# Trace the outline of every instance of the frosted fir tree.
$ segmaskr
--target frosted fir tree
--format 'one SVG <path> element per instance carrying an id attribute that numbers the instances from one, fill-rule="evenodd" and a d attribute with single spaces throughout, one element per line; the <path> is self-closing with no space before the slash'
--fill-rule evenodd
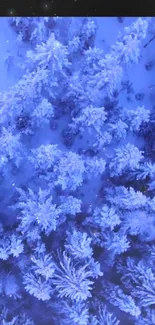
<path id="1" fill-rule="evenodd" d="M 103 275 L 103 272 L 101 271 L 101 267 L 100 263 L 93 258 L 93 247 L 92 238 L 88 236 L 86 232 L 82 232 L 75 230 L 72 231 L 74 232 L 68 232 L 68 234 L 65 246 L 66 251 L 77 261 L 84 260 L 88 263 L 88 269 L 91 273 L 91 277 L 97 279 L 98 277 Z"/>
<path id="2" fill-rule="evenodd" d="M 125 138 L 127 134 L 128 126 L 129 125 L 121 120 L 118 120 L 118 121 L 114 123 L 110 123 L 108 124 L 108 128 L 109 132 L 112 136 L 114 138 L 118 141 Z"/>
<path id="3" fill-rule="evenodd" d="M 147 33 L 148 25 L 148 21 L 145 19 L 139 18 L 129 26 L 124 28 L 124 35 L 122 38 L 120 34 L 118 41 L 117 41 L 115 46 L 112 47 L 112 52 L 114 56 L 116 56 L 117 59 L 121 65 L 125 64 L 129 65 L 133 63 L 138 63 L 138 62 L 140 58 L 140 51 L 142 40 L 145 39 Z"/>
<path id="4" fill-rule="evenodd" d="M 8 321 L 9 310 L 7 309 L 6 309 L 3 314 L 0 315 L 1 324 L 4 325 L 19 325 L 23 324 L 28 325 L 35 325 L 32 319 L 30 318 L 24 313 L 22 315 L 14 316 L 13 318 L 12 316 L 10 321 Z M 10 317 L 9 318 L 10 320 Z"/>
<path id="5" fill-rule="evenodd" d="M 83 86 L 86 90 L 87 93 L 91 94 L 92 101 L 93 105 L 99 102 L 99 99 L 102 100 L 101 90 L 106 95 L 111 96 L 116 88 L 123 75 L 123 70 L 119 61 L 115 55 L 111 52 L 103 56 L 104 53 L 99 50 L 100 49 L 90 49 L 85 52 L 84 61 L 83 67 L 85 74 L 81 76 Z"/>
<path id="6" fill-rule="evenodd" d="M 104 107 L 95 108 L 93 106 L 87 107 L 84 109 L 83 109 L 79 117 L 74 118 L 72 119 L 73 123 L 73 129 L 75 124 L 75 128 L 77 128 L 82 132 L 83 132 L 87 129 L 90 133 L 93 129 L 96 132 L 101 134 L 104 123 L 106 119 L 106 115 L 107 115 L 104 109 Z"/>
<path id="7" fill-rule="evenodd" d="M 97 24 L 95 20 L 91 18 L 82 18 L 80 24 L 78 21 L 78 25 L 77 27 L 76 21 L 73 17 L 70 25 L 68 29 L 68 39 L 69 37 L 68 46 L 69 56 L 73 59 L 77 59 L 76 55 L 74 54 L 78 55 L 79 61 L 81 55 L 84 55 L 86 49 L 91 48 L 94 44 L 97 28 Z"/>
<path id="8" fill-rule="evenodd" d="M 121 148 L 115 149 L 115 155 L 112 159 L 109 164 L 110 174 L 112 177 L 115 176 L 119 176 L 121 175 L 128 170 L 133 170 L 139 167 L 139 163 L 143 158 L 143 152 L 133 145 L 128 143 L 127 145 Z"/>
<path id="9" fill-rule="evenodd" d="M 69 40 L 68 44 L 68 48 L 69 58 L 73 58 L 72 59 L 78 55 L 81 50 L 81 45 L 80 38 L 79 36 L 75 36 L 70 40 Z"/>
<path id="10" fill-rule="evenodd" d="M 92 257 L 93 251 L 91 245 L 92 239 L 89 237 L 88 237 L 87 233 L 83 232 L 84 233 L 74 230 L 73 231 L 73 232 L 68 234 L 67 242 L 65 245 L 66 250 L 74 257 L 78 259 L 89 259 Z"/>
<path id="11" fill-rule="evenodd" d="M 63 297 L 68 298 L 74 301 L 78 302 L 87 300 L 87 298 L 91 297 L 91 293 L 93 281 L 91 280 L 92 274 L 92 273 L 88 268 L 88 263 L 83 266 L 74 265 L 72 259 L 67 255 L 65 251 L 64 251 L 62 256 L 59 256 L 59 261 L 55 266 L 55 271 L 54 276 L 52 282 L 55 286 L 58 293 L 58 297 L 63 298 Z"/>
<path id="12" fill-rule="evenodd" d="M 88 80 L 87 81 L 87 87 L 88 91 L 92 91 L 92 96 L 93 94 L 95 95 L 96 93 L 95 99 L 97 99 L 97 94 L 99 97 L 99 91 L 105 91 L 105 95 L 106 93 L 110 97 L 115 89 L 116 89 L 117 85 L 121 79 L 123 74 L 123 70 L 116 56 L 111 53 L 105 55 L 105 57 L 100 60 L 98 64 L 98 70 L 93 76 L 89 76 Z M 95 92 L 94 94 L 94 90 L 95 88 Z"/>
<path id="13" fill-rule="evenodd" d="M 138 262 L 134 261 L 135 260 L 129 257 L 128 256 L 125 267 L 124 265 L 120 265 L 118 269 L 118 271 L 123 274 L 122 275 L 121 280 L 125 286 L 125 287 L 130 288 L 130 291 L 133 297 L 134 297 L 138 300 L 140 308 L 141 307 L 148 307 L 152 305 L 154 305 L 155 298 L 154 294 L 155 290 L 155 275 L 152 268 L 146 262 L 142 260 Z"/>
<path id="14" fill-rule="evenodd" d="M 30 107 L 30 104 L 33 105 L 38 102 L 38 98 L 40 98 L 41 91 L 45 90 L 48 87 L 49 83 L 49 75 L 48 71 L 41 67 L 37 66 L 36 71 L 32 70 L 32 72 L 28 70 L 19 81 L 13 88 L 14 93 L 18 93 L 17 97 L 20 102 L 22 97 L 25 100 L 24 111 L 28 110 L 31 114 L 33 106 Z M 51 83 L 51 88 L 53 84 L 56 85 L 56 81 L 53 80 L 53 83 Z"/>
<path id="15" fill-rule="evenodd" d="M 99 278 L 97 277 L 103 276 L 104 273 L 101 269 L 101 264 L 92 257 L 89 261 L 89 266 L 88 266 L 90 271 L 92 272 L 92 278 L 97 279 Z"/>
<path id="16" fill-rule="evenodd" d="M 25 234 L 22 230 L 22 236 L 23 234 L 25 238 L 26 236 L 26 242 L 27 240 L 28 245 L 32 246 L 33 245 L 37 242 L 41 240 L 41 232 L 39 226 L 40 225 L 35 224 L 37 225 L 32 225 L 34 226 L 28 229 L 30 230 L 26 233 Z"/>
<path id="17" fill-rule="evenodd" d="M 128 35 L 133 34 L 131 35 L 137 34 L 138 36 L 136 37 L 140 40 L 146 39 L 145 38 L 147 34 L 147 30 L 150 19 L 150 18 L 147 17 L 146 19 L 140 18 L 139 18 L 129 26 L 124 28 L 126 34 Z"/>
<path id="18" fill-rule="evenodd" d="M 102 132 L 102 134 L 99 134 L 99 132 L 96 136 L 95 142 L 92 144 L 94 145 L 92 145 L 95 150 L 105 150 L 105 146 L 109 145 L 111 143 L 112 139 L 112 135 L 108 132 L 104 131 L 106 132 Z"/>
<path id="19" fill-rule="evenodd" d="M 124 230 L 125 228 L 126 233 L 128 233 L 133 236 L 139 236 L 141 242 L 150 242 L 154 240 L 155 239 L 155 235 L 153 230 L 154 228 L 154 217 L 153 213 L 149 213 L 148 211 L 144 210 L 135 210 L 137 211 L 128 212 L 124 214 L 124 221 L 122 226 Z M 147 228 L 146 226 L 147 223 Z"/>
<path id="20" fill-rule="evenodd" d="M 112 48 L 109 54 L 106 54 L 105 57 L 101 58 L 98 63 L 98 69 L 96 69 L 95 74 L 92 76 L 88 74 L 87 78 L 85 78 L 85 82 L 88 84 L 86 89 L 94 93 L 96 100 L 97 98 L 97 92 L 103 90 L 110 96 L 111 96 L 114 90 L 115 90 L 123 75 L 123 66 L 133 63 L 138 61 L 140 57 L 140 48 L 141 42 L 146 36 L 148 25 L 147 21 L 140 18 L 126 29 L 125 27 L 124 35 L 123 37 L 119 37 L 119 39 L 116 43 Z"/>
<path id="21" fill-rule="evenodd" d="M 0 123 L 11 123 L 13 128 L 17 117 L 25 115 L 31 116 L 31 114 L 36 107 L 39 103 L 40 97 L 42 100 L 41 92 L 49 90 L 48 94 L 53 98 L 53 88 L 51 87 L 57 88 L 57 83 L 55 79 L 49 80 L 49 72 L 43 68 L 37 67 L 36 70 L 31 72 L 28 70 L 16 84 L 12 87 L 11 87 L 9 91 L 1 94 L 0 107 Z"/>
<path id="22" fill-rule="evenodd" d="M 93 101 L 92 96 L 89 92 L 85 90 L 85 82 L 83 82 L 82 76 L 82 72 L 78 71 L 75 71 L 72 75 L 68 77 L 68 81 L 66 82 L 65 83 L 65 90 L 67 90 L 63 93 L 63 97 L 64 101 L 70 104 L 74 105 L 74 107 L 78 107 L 78 110 L 80 110 L 92 104 Z"/>
<path id="23" fill-rule="evenodd" d="M 33 20 L 33 25 L 31 29 L 32 31 L 30 35 L 30 39 L 31 43 L 35 44 L 42 44 L 42 42 L 44 42 L 48 39 L 51 29 L 55 27 L 56 24 L 54 20 L 54 17 L 37 17 L 35 22 L 34 17 Z"/>
<path id="24" fill-rule="evenodd" d="M 107 205 L 104 205 L 99 208 L 95 208 L 92 218 L 92 222 L 101 228 L 103 232 L 106 228 L 113 230 L 118 225 L 120 225 L 121 221 L 120 217 L 118 213 L 114 208 Z"/>
<path id="25" fill-rule="evenodd" d="M 13 209 L 20 208 L 21 212 L 19 216 L 20 223 L 19 227 L 22 232 L 25 233 L 29 232 L 32 228 L 33 226 L 38 225 L 39 229 L 47 234 L 49 234 L 51 231 L 56 230 L 58 220 L 62 211 L 61 210 L 56 204 L 53 204 L 53 199 L 51 195 L 49 190 L 41 190 L 41 187 L 36 195 L 31 189 L 28 189 L 28 193 L 27 193 L 20 189 L 17 189 L 20 195 L 20 197 L 19 202 L 15 205 L 17 206 L 13 206 Z"/>
<path id="26" fill-rule="evenodd" d="M 133 177 L 134 177 L 138 180 L 142 179 L 146 179 L 148 177 L 153 180 L 155 175 L 155 164 L 153 164 L 150 162 L 144 162 L 142 165 L 141 163 L 138 170 L 134 172 Z"/>
<path id="27" fill-rule="evenodd" d="M 76 302 L 70 303 L 64 302 L 62 309 L 65 316 L 63 320 L 62 318 L 61 324 L 64 325 L 71 324 L 71 323 L 75 325 L 88 325 L 89 317 L 89 310 L 87 305 L 83 302 Z"/>
<path id="28" fill-rule="evenodd" d="M 84 64 L 85 62 L 83 69 L 84 67 L 84 72 L 86 72 L 93 76 L 98 69 L 98 61 L 102 59 L 104 55 L 104 51 L 96 47 L 91 48 L 91 46 L 89 49 L 84 52 Z"/>
<path id="29" fill-rule="evenodd" d="M 33 272 L 31 272 L 23 274 L 23 283 L 26 291 L 31 295 L 35 297 L 39 300 L 45 301 L 50 299 L 53 292 L 52 288 L 52 284 L 49 280 L 48 282 L 43 278 L 39 275 L 34 274 Z"/>
<path id="30" fill-rule="evenodd" d="M 154 282 L 155 276 L 153 272 L 154 271 L 149 268 L 144 268 L 145 272 L 145 274 L 141 275 L 140 278 L 141 282 L 140 280 L 138 285 L 138 278 L 136 288 L 135 287 L 132 291 L 133 296 L 139 300 L 139 305 L 144 307 L 153 306 L 155 301 L 154 295 L 155 291 L 155 287 Z M 140 272 L 139 272 L 140 274 L 142 273 Z"/>
<path id="31" fill-rule="evenodd" d="M 114 205 L 116 209 L 125 210 L 130 210 L 132 211 L 140 208 L 144 208 L 146 207 L 148 203 L 148 199 L 147 198 L 143 193 L 139 191 L 135 191 L 134 188 L 130 187 L 129 189 L 123 186 L 117 186 L 119 187 L 111 188 L 107 189 L 106 192 L 107 193 L 106 197 L 109 202 Z"/>
<path id="32" fill-rule="evenodd" d="M 140 56 L 140 51 L 139 44 L 140 42 L 136 35 L 132 36 L 133 35 L 125 35 L 122 40 L 123 41 L 117 41 L 115 47 L 114 45 L 113 49 L 120 60 L 122 59 L 122 62 L 128 65 L 129 64 L 134 63 L 138 63 Z"/>
<path id="33" fill-rule="evenodd" d="M 16 233 L 17 234 L 11 234 L 13 235 L 9 236 L 10 242 L 10 255 L 13 255 L 13 257 L 18 257 L 24 250 L 24 245 L 22 241 L 22 237 L 20 236 Z"/>
<path id="34" fill-rule="evenodd" d="M 139 107 L 135 110 L 131 110 L 125 109 L 122 111 L 121 112 L 121 116 L 122 120 L 126 123 L 131 131 L 139 131 L 140 127 L 142 124 L 143 123 L 148 122 L 149 120 L 150 115 L 150 111 L 144 108 L 146 107 L 142 106 L 140 107 Z"/>
<path id="35" fill-rule="evenodd" d="M 103 174 L 106 168 L 106 164 L 105 160 L 104 160 L 101 158 L 94 157 L 92 158 L 86 158 L 85 161 L 85 165 L 86 171 L 88 175 L 88 178 L 91 178 L 92 174 L 93 175 L 96 177 Z"/>
<path id="36" fill-rule="evenodd" d="M 60 199 L 61 203 L 59 207 L 63 212 L 64 214 L 68 214 L 74 216 L 78 213 L 82 212 L 81 211 L 82 202 L 81 200 L 74 197 L 70 195 L 68 197 L 64 196 L 60 197 Z"/>
<path id="37" fill-rule="evenodd" d="M 10 242 L 8 238 L 6 236 L 4 239 L 3 237 L 3 241 L 1 238 L 0 243 L 0 259 L 5 261 L 6 260 L 9 258 L 10 252 Z"/>
<path id="38" fill-rule="evenodd" d="M 90 41 L 91 43 L 91 40 L 95 38 L 97 29 L 97 25 L 95 21 L 91 18 L 85 18 L 83 22 L 80 35 L 80 39 L 82 43 L 87 41 L 88 45 L 87 44 L 88 48 L 91 44 L 89 44 Z"/>
<path id="39" fill-rule="evenodd" d="M 78 186 L 82 185 L 84 174 L 86 170 L 85 167 L 83 159 L 77 154 L 71 151 L 61 156 L 58 164 L 54 166 L 54 171 L 57 177 L 57 180 L 55 181 L 55 185 L 59 185 L 61 186 L 63 190 L 68 189 L 75 191 Z"/>
<path id="40" fill-rule="evenodd" d="M 130 247 L 130 243 L 128 240 L 127 236 L 120 230 L 118 233 L 114 232 L 106 231 L 103 236 L 104 242 L 103 241 L 103 246 L 109 251 L 112 259 L 114 259 L 116 255 L 119 255 L 127 251 Z"/>
<path id="41" fill-rule="evenodd" d="M 43 98 L 41 102 L 36 107 L 33 111 L 31 115 L 32 119 L 32 124 L 37 127 L 43 127 L 47 124 L 49 123 L 50 118 L 54 116 L 54 109 L 50 102 L 45 98 Z"/>
<path id="42" fill-rule="evenodd" d="M 1 132 L 0 139 L 0 166 L 2 167 L 9 161 L 10 161 L 14 162 L 17 167 L 19 167 L 20 163 L 24 156 L 24 151 L 22 145 L 22 144 L 20 141 L 20 135 L 18 134 L 13 134 L 10 130 L 3 127 Z"/>
<path id="43" fill-rule="evenodd" d="M 55 18 L 53 17 L 12 17 L 8 19 L 10 23 L 14 28 L 17 33 L 17 37 L 20 35 L 22 42 L 29 41 L 32 45 L 40 44 L 48 39 L 50 31 L 56 26 Z"/>
<path id="44" fill-rule="evenodd" d="M 42 145 L 35 149 L 32 149 L 31 152 L 33 154 L 28 157 L 29 160 L 33 165 L 36 170 L 37 171 L 41 173 L 43 172 L 47 172 L 51 167 L 53 167 L 58 160 L 61 156 L 61 151 L 59 150 L 57 145 L 53 145 L 50 144 L 46 145 Z"/>
<path id="45" fill-rule="evenodd" d="M 6 233 L 5 236 L 2 237 L 2 234 L 0 239 L 0 259 L 5 261 L 6 260 L 11 256 L 13 255 L 13 257 L 18 257 L 24 250 L 24 246 L 21 237 L 16 233 L 17 234 Z"/>
<path id="46" fill-rule="evenodd" d="M 69 62 L 67 57 L 68 55 L 67 47 L 65 46 L 55 39 L 55 37 L 54 33 L 51 33 L 46 43 L 42 43 L 42 44 L 36 46 L 35 50 L 33 52 L 32 50 L 27 52 L 27 58 L 34 64 L 42 68 L 44 67 L 50 69 L 52 75 L 56 72 L 60 74 L 63 74 L 63 70 L 64 68 L 68 68 L 70 66 L 70 62 Z"/>
<path id="47" fill-rule="evenodd" d="M 33 262 L 32 269 L 36 275 L 39 275 L 46 279 L 46 281 L 53 277 L 53 276 L 55 269 L 53 261 L 51 256 L 45 252 L 44 253 L 38 252 L 38 254 L 33 255 L 32 254 L 31 259 L 32 264 Z"/>
<path id="48" fill-rule="evenodd" d="M 115 315 L 108 310 L 107 306 L 100 302 L 99 301 L 95 309 L 97 309 L 95 319 L 96 320 L 95 324 L 98 325 L 103 325 L 101 324 L 110 325 L 119 325 L 120 323 L 120 322 Z"/>
<path id="49" fill-rule="evenodd" d="M 125 294 L 119 287 L 120 286 L 115 286 L 111 284 L 104 285 L 104 283 L 103 282 L 104 295 L 106 299 L 110 301 L 110 303 L 114 305 L 115 306 L 119 307 L 119 309 L 137 318 L 140 316 L 141 312 L 140 308 L 137 306 L 134 300 L 131 296 Z"/>
<path id="50" fill-rule="evenodd" d="M 100 67 L 95 70 L 95 68 L 97 65 L 98 60 L 102 57 L 103 52 L 98 49 L 97 49 L 93 51 L 93 47 L 89 47 L 89 49 L 82 52 L 82 56 L 80 60 L 79 69 L 72 72 L 72 74 L 68 79 L 68 83 L 67 87 L 66 92 L 64 95 L 67 102 L 72 103 L 73 103 L 80 109 L 82 109 L 92 105 L 95 107 L 99 107 L 100 106 L 99 95 L 99 89 L 95 87 L 88 84 L 92 78 L 92 82 L 93 82 L 95 74 L 99 71 L 100 71 Z M 94 65 L 93 67 L 91 63 L 94 61 Z M 76 63 L 73 62 L 73 68 Z M 95 81 L 95 85 L 96 87 L 96 79 Z M 77 60 L 76 57 L 75 55 L 75 59 Z M 99 56 L 99 52 L 101 52 L 100 54 Z"/>

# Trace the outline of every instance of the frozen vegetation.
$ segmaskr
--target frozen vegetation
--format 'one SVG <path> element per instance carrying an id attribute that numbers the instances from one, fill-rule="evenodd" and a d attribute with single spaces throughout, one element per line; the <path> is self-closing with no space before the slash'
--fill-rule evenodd
<path id="1" fill-rule="evenodd" d="M 155 120 L 155 18 L 60 18 L 25 18 L 0 18 L 0 40 L 1 44 L 0 65 L 1 74 L 0 81 L 0 268 L 0 325 L 155 325 Z"/>

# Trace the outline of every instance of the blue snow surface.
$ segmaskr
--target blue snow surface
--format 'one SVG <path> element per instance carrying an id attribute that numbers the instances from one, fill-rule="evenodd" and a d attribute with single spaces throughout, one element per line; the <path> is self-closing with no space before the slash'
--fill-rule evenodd
<path id="1" fill-rule="evenodd" d="M 0 146 L 0 315 L 0 325 L 135 325 L 155 325 L 155 154 L 155 18 L 123 17 L 39 17 L 6 17 L 0 19 Z"/>

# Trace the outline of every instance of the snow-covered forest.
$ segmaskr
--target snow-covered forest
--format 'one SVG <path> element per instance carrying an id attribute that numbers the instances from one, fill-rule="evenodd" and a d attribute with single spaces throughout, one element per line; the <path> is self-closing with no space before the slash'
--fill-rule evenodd
<path id="1" fill-rule="evenodd" d="M 142 18 L 114 17 L 105 18 L 59 17 L 12 17 L 0 19 L 0 41 L 1 45 L 0 62 L 0 244 L 0 325 L 155 325 L 155 120 L 155 18 L 147 17 Z"/>

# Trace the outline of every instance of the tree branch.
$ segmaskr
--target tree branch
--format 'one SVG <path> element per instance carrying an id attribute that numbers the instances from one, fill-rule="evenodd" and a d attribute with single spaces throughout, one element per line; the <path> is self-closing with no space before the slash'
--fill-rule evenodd
<path id="1" fill-rule="evenodd" d="M 144 49 L 145 48 L 155 39 L 155 35 L 144 45 Z"/>

